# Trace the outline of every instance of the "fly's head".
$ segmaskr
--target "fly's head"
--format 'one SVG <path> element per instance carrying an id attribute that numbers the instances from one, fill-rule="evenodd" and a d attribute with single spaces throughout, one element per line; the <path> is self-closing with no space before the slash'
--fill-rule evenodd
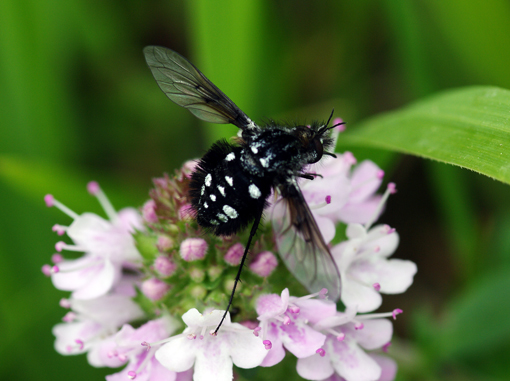
<path id="1" fill-rule="evenodd" d="M 293 129 L 293 133 L 297 138 L 301 144 L 304 152 L 307 164 L 312 164 L 318 162 L 324 154 L 330 154 L 326 151 L 333 145 L 333 140 L 330 136 L 329 131 L 332 127 L 327 127 L 327 125 L 319 125 L 315 122 L 311 127 L 303 126 L 298 126 Z"/>

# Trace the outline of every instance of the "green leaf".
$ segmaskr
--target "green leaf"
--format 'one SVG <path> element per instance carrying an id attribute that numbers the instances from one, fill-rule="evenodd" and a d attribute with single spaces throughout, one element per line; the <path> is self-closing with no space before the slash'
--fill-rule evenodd
<path id="1" fill-rule="evenodd" d="M 471 286 L 465 293 L 451 303 L 444 313 L 445 319 L 438 329 L 433 333 L 436 355 L 445 360 L 452 358 L 473 357 L 482 356 L 506 345 L 510 339 L 510 327 L 507 323 L 510 319 L 510 269 L 504 268 L 497 271 L 492 271 L 487 275 L 473 282 Z"/>
<path id="2" fill-rule="evenodd" d="M 510 181 L 510 91 L 493 87 L 469 87 L 445 92 L 415 103 L 398 111 L 388 113 L 371 119 L 354 128 L 349 129 L 342 137 L 342 143 L 381 148 L 432 159 L 466 168 L 509 184 Z"/>

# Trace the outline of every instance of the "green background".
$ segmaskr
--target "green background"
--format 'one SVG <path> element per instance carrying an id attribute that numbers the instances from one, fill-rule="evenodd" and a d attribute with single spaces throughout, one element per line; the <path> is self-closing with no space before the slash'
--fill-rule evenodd
<path id="1" fill-rule="evenodd" d="M 399 361 L 398 380 L 510 380 L 510 197 L 508 159 L 510 112 L 510 92 L 490 87 L 510 88 L 510 3 L 505 0 L 420 0 L 278 1 L 190 0 L 186 1 L 4 0 L 0 2 L 0 333 L 0 378 L 8 380 L 97 380 L 115 370 L 90 368 L 84 356 L 62 357 L 54 351 L 51 329 L 66 312 L 57 305 L 64 293 L 54 289 L 50 280 L 41 274 L 41 264 L 48 263 L 58 237 L 50 231 L 53 224 L 71 222 L 60 211 L 45 208 L 42 197 L 49 192 L 77 212 L 101 212 L 97 202 L 85 192 L 86 181 L 98 180 L 117 208 L 141 205 L 147 197 L 152 178 L 173 170 L 187 159 L 199 157 L 216 138 L 234 135 L 235 127 L 202 123 L 167 99 L 158 88 L 144 62 L 142 50 L 145 45 L 163 45 L 184 54 L 256 122 L 266 117 L 288 120 L 327 119 L 332 108 L 349 124 L 337 150 L 351 150 L 358 159 L 371 158 L 387 171 L 386 181 L 396 181 L 399 193 L 391 197 L 382 221 L 396 228 L 402 239 L 395 257 L 414 260 L 419 269 L 412 287 L 403 295 L 385 296 L 381 310 L 404 309 L 395 324 L 395 340 L 388 353 Z M 284 363 L 269 370 L 275 381 L 288 372 Z M 267 379 L 267 373 L 245 372 L 244 377 Z"/>

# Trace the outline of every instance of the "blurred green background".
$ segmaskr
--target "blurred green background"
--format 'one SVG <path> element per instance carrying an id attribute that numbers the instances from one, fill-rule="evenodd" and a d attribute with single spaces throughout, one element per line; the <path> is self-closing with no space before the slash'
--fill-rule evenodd
<path id="1" fill-rule="evenodd" d="M 50 231 L 54 223 L 69 224 L 68 218 L 56 210 L 44 207 L 43 196 L 50 192 L 76 212 L 101 212 L 97 203 L 84 189 L 88 180 L 98 180 L 117 208 L 140 205 L 146 200 L 152 178 L 174 170 L 185 160 L 201 156 L 214 139 L 234 135 L 236 127 L 207 125 L 171 102 L 161 93 L 144 61 L 141 48 L 150 44 L 167 46 L 189 58 L 254 120 L 261 121 L 265 117 L 306 120 L 327 118 L 332 108 L 354 129 L 358 121 L 445 89 L 470 85 L 493 85 L 510 89 L 510 3 L 506 0 L 407 0 L 267 1 L 201 0 L 145 1 L 79 0 L 1 0 L 0 7 L 0 195 L 2 200 L 0 239 L 0 378 L 7 380 L 98 380 L 115 370 L 90 368 L 84 356 L 63 357 L 54 352 L 51 328 L 65 315 L 57 301 L 66 294 L 55 289 L 39 269 L 50 259 L 57 236 Z M 359 159 L 371 158 L 385 169 L 387 181 L 396 181 L 399 192 L 391 198 L 382 221 L 396 228 L 402 239 L 395 257 L 414 260 L 419 270 L 413 285 L 404 295 L 384 297 L 383 311 L 401 307 L 405 312 L 395 323 L 395 340 L 388 353 L 399 361 L 398 380 L 510 380 L 510 187 L 469 171 L 429 161 L 340 143 L 338 150 L 351 149 Z"/>

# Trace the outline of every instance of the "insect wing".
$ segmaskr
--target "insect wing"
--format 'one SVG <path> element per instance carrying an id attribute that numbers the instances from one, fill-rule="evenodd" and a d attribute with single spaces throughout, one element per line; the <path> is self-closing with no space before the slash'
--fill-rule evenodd
<path id="1" fill-rule="evenodd" d="M 329 299 L 336 302 L 340 298 L 341 292 L 341 281 L 340 274 L 329 249 L 307 204 L 296 182 L 289 182 L 281 189 L 282 197 L 273 208 L 273 224 L 280 255 L 289 270 L 310 292 L 317 292 L 327 287 Z"/>
<path id="2" fill-rule="evenodd" d="M 219 89 L 198 70 L 193 64 L 176 52 L 166 48 L 155 46 L 146 46 L 144 50 L 145 59 L 156 81 L 163 92 L 175 103 L 186 108 L 197 117 L 210 123 L 231 123 L 242 129 L 251 128 L 257 128 L 247 115 L 242 111 Z"/>

